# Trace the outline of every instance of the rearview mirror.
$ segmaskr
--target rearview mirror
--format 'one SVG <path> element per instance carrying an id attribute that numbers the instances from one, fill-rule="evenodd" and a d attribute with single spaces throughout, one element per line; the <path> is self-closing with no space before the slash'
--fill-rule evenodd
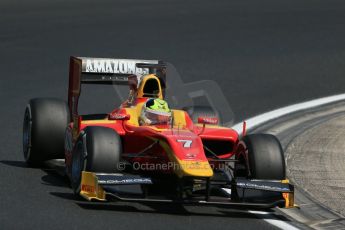
<path id="1" fill-rule="evenodd" d="M 198 117 L 198 123 L 201 124 L 208 124 L 217 125 L 219 121 L 219 119 L 215 117 Z"/>
<path id="2" fill-rule="evenodd" d="M 130 120 L 130 116 L 129 114 L 113 113 L 109 115 L 109 120 L 124 120 L 122 121 L 126 120 Z"/>

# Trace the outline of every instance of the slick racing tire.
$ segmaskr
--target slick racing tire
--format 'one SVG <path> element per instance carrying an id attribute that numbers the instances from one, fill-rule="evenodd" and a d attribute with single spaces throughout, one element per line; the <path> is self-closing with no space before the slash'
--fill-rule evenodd
<path id="1" fill-rule="evenodd" d="M 248 168 L 247 173 L 249 178 L 254 179 L 282 180 L 286 179 L 284 154 L 281 145 L 279 141 L 275 136 L 268 134 L 252 134 L 244 137 L 242 144 L 243 144 L 247 154 L 244 158 L 247 158 L 246 162 Z"/>
<path id="2" fill-rule="evenodd" d="M 218 123 L 221 124 L 221 119 L 218 111 L 214 110 L 212 107 L 206 106 L 190 106 L 192 107 L 187 107 L 183 108 L 189 115 L 193 122 L 194 123 L 198 123 L 198 118 L 201 117 L 209 117 L 216 118 L 218 119 Z"/>
<path id="3" fill-rule="evenodd" d="M 23 151 L 25 160 L 29 166 L 40 166 L 44 161 L 52 159 L 64 158 L 64 145 L 65 131 L 70 121 L 70 116 L 68 107 L 65 101 L 59 99 L 49 98 L 38 98 L 30 100 L 25 110 L 23 128 Z"/>
<path id="4" fill-rule="evenodd" d="M 122 147 L 121 140 L 120 136 L 112 129 L 104 127 L 95 126 L 91 126 L 85 128 L 81 133 L 76 143 L 74 150 L 72 154 L 71 183 L 73 190 L 76 195 L 80 193 L 81 177 L 82 171 L 94 172 L 101 173 L 114 173 L 117 171 L 118 165 L 122 151 Z"/>

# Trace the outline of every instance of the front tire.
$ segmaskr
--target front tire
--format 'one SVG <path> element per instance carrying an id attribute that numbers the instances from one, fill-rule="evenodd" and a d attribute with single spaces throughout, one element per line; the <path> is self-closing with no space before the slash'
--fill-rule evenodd
<path id="1" fill-rule="evenodd" d="M 80 194 L 81 175 L 82 171 L 85 171 L 101 173 L 113 173 L 117 171 L 117 167 L 119 162 L 122 151 L 122 147 L 121 140 L 120 136 L 112 129 L 104 127 L 92 126 L 85 128 L 81 133 L 76 143 L 74 150 L 72 154 L 71 179 L 71 185 L 75 194 Z"/>
<path id="2" fill-rule="evenodd" d="M 246 168 L 248 178 L 255 179 L 282 180 L 286 179 L 284 154 L 281 145 L 279 141 L 275 136 L 268 134 L 252 134 L 244 137 L 242 141 L 242 146 L 244 151 L 241 155 L 239 165 L 235 168 Z"/>

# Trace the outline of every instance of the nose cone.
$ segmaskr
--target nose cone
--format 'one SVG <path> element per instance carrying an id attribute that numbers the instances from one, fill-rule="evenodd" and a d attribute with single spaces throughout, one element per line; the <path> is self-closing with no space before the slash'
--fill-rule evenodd
<path id="1" fill-rule="evenodd" d="M 186 160 L 179 160 L 177 158 L 175 162 L 178 168 L 175 172 L 179 177 L 186 177 L 184 176 L 193 177 L 212 177 L 213 175 L 213 171 L 208 161 Z"/>
<path id="2" fill-rule="evenodd" d="M 200 137 L 189 131 L 179 131 L 178 134 L 166 133 L 167 143 L 161 143 L 162 147 L 166 150 L 171 163 L 172 163 L 174 172 L 180 177 L 188 176 L 189 177 L 213 177 L 213 170 L 209 163 L 207 158 L 206 158 L 202 142 Z"/>

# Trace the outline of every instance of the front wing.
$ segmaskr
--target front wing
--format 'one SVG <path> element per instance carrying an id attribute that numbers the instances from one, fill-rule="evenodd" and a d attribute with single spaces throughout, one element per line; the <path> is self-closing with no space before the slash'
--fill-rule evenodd
<path id="1" fill-rule="evenodd" d="M 83 171 L 82 174 L 80 195 L 87 200 L 106 201 L 110 201 L 115 200 L 119 201 L 145 203 L 178 203 L 186 205 L 202 205 L 221 206 L 239 208 L 267 208 L 280 207 L 289 208 L 294 207 L 294 189 L 293 185 L 289 184 L 288 180 L 278 181 L 256 180 L 239 179 L 233 183 L 231 189 L 227 190 L 241 189 L 243 193 L 247 190 L 256 190 L 268 192 L 272 192 L 280 194 L 279 198 L 273 199 L 262 199 L 258 202 L 249 199 L 245 199 L 245 197 L 238 198 L 238 195 L 221 199 L 209 196 L 209 192 L 206 188 L 204 197 L 200 199 L 188 198 L 170 199 L 153 197 L 147 197 L 145 193 L 137 194 L 132 196 L 128 194 L 124 196 L 123 193 L 117 191 L 114 187 L 123 186 L 139 185 L 144 188 L 147 185 L 153 184 L 152 178 L 147 178 L 136 175 L 114 174 L 95 173 L 91 172 Z"/>

